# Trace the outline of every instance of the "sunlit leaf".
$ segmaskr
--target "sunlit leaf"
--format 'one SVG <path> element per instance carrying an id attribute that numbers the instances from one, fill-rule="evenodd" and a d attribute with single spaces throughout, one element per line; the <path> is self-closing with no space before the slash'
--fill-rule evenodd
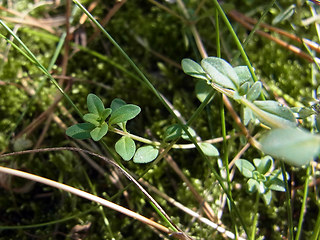
<path id="1" fill-rule="evenodd" d="M 99 118 L 99 115 L 91 113 L 88 113 L 84 115 L 83 118 L 84 121 L 94 124 L 96 126 L 100 125 L 99 124 L 98 119 L 99 121 L 100 116 Z"/>
<path id="2" fill-rule="evenodd" d="M 100 116 L 104 109 L 104 107 L 103 103 L 99 97 L 98 97 L 94 94 L 90 93 L 87 97 L 87 105 L 89 112 Z"/>
<path id="3" fill-rule="evenodd" d="M 251 80 L 252 81 L 253 81 L 252 76 L 248 67 L 246 66 L 236 66 L 238 67 L 234 67 L 234 71 L 235 71 L 239 79 L 239 85 L 243 84 L 243 83 Z"/>
<path id="4" fill-rule="evenodd" d="M 273 161 L 271 157 L 270 156 L 266 156 L 262 158 L 256 158 L 253 160 L 254 164 L 256 167 L 256 169 L 259 173 L 264 175 L 265 174 L 270 170 L 273 164 Z"/>
<path id="5" fill-rule="evenodd" d="M 262 85 L 260 81 L 258 81 L 254 83 L 251 87 L 247 93 L 247 95 L 246 96 L 249 101 L 253 101 L 257 99 L 260 96 L 262 88 Z"/>
<path id="6" fill-rule="evenodd" d="M 285 185 L 284 181 L 282 181 L 278 178 L 274 177 L 276 178 L 271 178 L 268 182 L 267 180 L 266 186 L 271 190 L 285 192 Z"/>
<path id="7" fill-rule="evenodd" d="M 253 114 L 251 109 L 247 107 L 244 107 L 243 110 L 243 122 L 245 125 L 246 126 L 248 125 L 250 121 L 254 121 L 255 119 L 254 114 Z"/>
<path id="8" fill-rule="evenodd" d="M 251 193 L 253 193 L 259 190 L 260 186 L 260 184 L 257 180 L 250 178 L 247 182 L 248 191 Z"/>
<path id="9" fill-rule="evenodd" d="M 132 119 L 137 116 L 140 112 L 141 111 L 140 107 L 132 104 L 127 104 L 120 107 L 113 111 L 109 120 L 109 124 L 112 125 L 112 124 L 121 123 Z"/>
<path id="10" fill-rule="evenodd" d="M 138 163 L 148 163 L 154 160 L 158 156 L 159 150 L 156 148 L 150 145 L 146 146 L 145 146 L 138 148 L 134 156 L 133 161 L 133 162 Z"/>
<path id="11" fill-rule="evenodd" d="M 253 112 L 257 117 L 260 121 L 269 126 L 274 127 L 280 125 L 284 127 L 295 127 L 296 125 L 296 120 L 292 111 L 287 107 L 275 101 L 269 100 L 265 100 L 267 101 L 255 101 L 253 102 L 259 109 L 263 111 L 261 114 L 257 114 L 253 110 Z M 274 123 L 279 123 L 278 125 Z"/>
<path id="12" fill-rule="evenodd" d="M 229 88 L 235 90 L 238 88 L 239 84 L 239 79 L 237 74 L 231 65 L 224 60 L 220 58 L 213 57 L 209 57 L 202 60 L 201 63 L 202 68 L 208 73 L 212 80 L 214 82 L 226 88 Z"/>
<path id="13" fill-rule="evenodd" d="M 264 201 L 266 205 L 269 205 L 271 201 L 272 197 L 272 191 L 269 190 L 265 192 L 262 196 Z"/>
<path id="14" fill-rule="evenodd" d="M 308 117 L 314 114 L 316 114 L 316 112 L 312 109 L 308 107 L 298 107 L 294 108 L 290 108 L 294 110 L 294 112 L 298 114 L 298 118 L 303 119 Z"/>
<path id="15" fill-rule="evenodd" d="M 239 89 L 238 93 L 241 97 L 242 96 L 247 94 L 250 87 L 250 83 L 248 82 L 246 82 L 242 84 Z"/>
<path id="16" fill-rule="evenodd" d="M 248 161 L 244 159 L 238 159 L 235 163 L 235 164 L 238 169 L 242 174 L 244 176 L 248 178 L 251 178 L 253 176 L 253 172 L 255 169 L 255 168 L 252 163 L 251 163 Z"/>
<path id="17" fill-rule="evenodd" d="M 100 127 L 97 127 L 90 132 L 90 135 L 94 141 L 98 141 L 104 136 L 105 136 L 108 131 L 108 124 L 104 122 Z"/>
<path id="18" fill-rule="evenodd" d="M 262 138 L 260 142 L 262 146 L 262 150 L 267 154 L 280 159 L 291 165 L 298 166 L 302 166 L 309 163 L 311 160 L 319 154 L 320 146 L 320 137 L 316 135 L 310 133 L 297 128 L 286 128 L 282 129 L 276 129 L 272 130 Z"/>
<path id="19" fill-rule="evenodd" d="M 102 121 L 105 121 L 108 116 L 112 113 L 112 109 L 111 108 L 107 108 L 103 110 L 101 114 L 101 116 L 100 116 Z"/>
<path id="20" fill-rule="evenodd" d="M 127 136 L 123 136 L 116 142 L 115 147 L 116 152 L 126 161 L 128 161 L 133 157 L 136 150 L 136 146 L 134 141 L 129 137 Z"/>
<path id="21" fill-rule="evenodd" d="M 207 75 L 206 73 L 199 64 L 194 61 L 190 59 L 183 59 L 181 63 L 183 71 L 187 74 L 195 78 L 204 79 L 202 80 L 207 80 Z"/>
<path id="22" fill-rule="evenodd" d="M 203 142 L 204 143 L 199 143 L 199 146 L 205 155 L 215 157 L 219 156 L 219 152 L 216 147 L 215 148 L 212 144 Z"/>
<path id="23" fill-rule="evenodd" d="M 112 111 L 114 111 L 120 107 L 127 104 L 126 103 L 124 100 L 123 100 L 119 98 L 115 98 L 111 103 L 110 108 L 111 106 Z"/>

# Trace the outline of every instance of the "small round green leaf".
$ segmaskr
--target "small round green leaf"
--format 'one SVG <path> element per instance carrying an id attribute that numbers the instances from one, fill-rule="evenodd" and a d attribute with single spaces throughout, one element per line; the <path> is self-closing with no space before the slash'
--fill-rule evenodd
<path id="1" fill-rule="evenodd" d="M 204 79 L 202 80 L 207 80 L 207 76 L 206 73 L 199 64 L 194 61 L 190 59 L 183 59 L 181 63 L 183 71 L 187 74 L 195 78 Z"/>
<path id="2" fill-rule="evenodd" d="M 236 66 L 238 67 L 234 67 L 234 70 L 238 76 L 239 80 L 239 85 L 243 84 L 243 83 L 251 80 L 252 81 L 253 81 L 252 76 L 248 67 L 249 66 Z"/>
<path id="3" fill-rule="evenodd" d="M 199 146 L 205 155 L 215 157 L 219 156 L 219 152 L 216 147 L 215 148 L 212 144 L 203 142 L 204 143 L 199 143 Z"/>
<path id="4" fill-rule="evenodd" d="M 84 115 L 83 118 L 84 121 L 94 124 L 95 126 L 99 126 L 101 124 L 98 122 L 100 117 L 99 116 L 99 115 L 91 113 L 88 113 Z"/>
<path id="5" fill-rule="evenodd" d="M 259 182 L 256 180 L 252 178 L 250 178 L 247 182 L 248 191 L 251 193 L 253 193 L 257 191 L 258 189 L 259 191 L 260 186 Z"/>
<path id="6" fill-rule="evenodd" d="M 170 126 L 166 129 L 165 133 L 165 137 L 164 140 L 167 141 L 171 141 L 176 139 L 180 137 L 181 137 L 182 133 L 182 128 L 180 124 L 175 124 Z"/>
<path id="7" fill-rule="evenodd" d="M 259 173 L 264 175 L 265 174 L 270 170 L 273 164 L 273 160 L 270 156 L 266 156 L 261 159 L 257 159 L 257 158 L 253 160 L 254 164 L 256 167 L 256 169 Z"/>
<path id="8" fill-rule="evenodd" d="M 242 84 L 239 89 L 238 93 L 241 97 L 242 96 L 247 94 L 250 87 L 250 83 L 248 82 L 246 82 Z"/>
<path id="9" fill-rule="evenodd" d="M 215 57 L 209 57 L 202 60 L 201 63 L 202 68 L 206 71 L 214 82 L 226 88 L 229 88 L 234 90 L 238 89 L 239 83 L 239 79 L 237 74 L 231 65 L 223 59 Z"/>
<path id="10" fill-rule="evenodd" d="M 134 118 L 135 117 L 139 114 L 141 110 L 139 106 L 131 104 L 126 104 L 113 111 L 109 120 L 109 123 L 110 125 L 124 122 Z"/>
<path id="11" fill-rule="evenodd" d="M 134 141 L 129 137 L 127 136 L 123 136 L 116 142 L 115 147 L 116 152 L 126 161 L 128 161 L 133 157 L 136 150 L 136 146 Z"/>
<path id="12" fill-rule="evenodd" d="M 280 180 L 281 179 L 274 177 L 276 178 L 271 178 L 271 179 L 267 181 L 266 185 L 268 189 L 276 191 L 285 192 L 285 185 L 284 181 Z"/>
<path id="13" fill-rule="evenodd" d="M 272 191 L 270 190 L 268 191 L 266 191 L 262 196 L 264 201 L 266 205 L 269 205 L 271 201 L 272 197 Z"/>
<path id="14" fill-rule="evenodd" d="M 235 164 L 238 169 L 242 174 L 244 176 L 248 178 L 252 178 L 253 176 L 253 172 L 255 169 L 255 167 L 248 161 L 244 159 L 238 159 L 235 163 Z"/>
<path id="15" fill-rule="evenodd" d="M 90 132 L 90 135 L 94 141 L 98 141 L 104 136 L 105 136 L 108 131 L 108 124 L 104 122 L 101 126 L 102 127 L 97 127 Z"/>
<path id="16" fill-rule="evenodd" d="M 134 163 L 148 163 L 154 160 L 158 156 L 159 150 L 154 147 L 150 145 L 147 146 L 139 147 L 135 154 L 133 160 Z"/>
<path id="17" fill-rule="evenodd" d="M 262 85 L 260 81 L 258 81 L 253 84 L 253 85 L 249 90 L 247 94 L 247 96 L 246 96 L 249 101 L 253 101 L 257 99 L 260 96 L 262 88 Z"/>
<path id="18" fill-rule="evenodd" d="M 101 121 L 105 121 L 107 117 L 111 114 L 112 110 L 111 108 L 107 108 L 103 110 L 100 117 L 101 117 Z"/>
<path id="19" fill-rule="evenodd" d="M 89 112 L 100 116 L 104 109 L 105 109 L 103 103 L 100 98 L 95 95 L 90 93 L 87 97 L 87 105 Z"/>
<path id="20" fill-rule="evenodd" d="M 111 103 L 110 108 L 111 106 L 112 111 L 114 111 L 120 107 L 127 104 L 126 103 L 124 100 L 123 100 L 119 98 L 115 98 Z"/>
<path id="21" fill-rule="evenodd" d="M 313 109 L 306 107 L 303 107 L 299 108 L 297 112 L 298 114 L 298 118 L 303 119 L 308 117 L 316 113 Z"/>
<path id="22" fill-rule="evenodd" d="M 96 126 L 90 123 L 79 123 L 67 128 L 66 133 L 69 136 L 76 139 L 87 139 L 91 138 L 90 133 Z"/>

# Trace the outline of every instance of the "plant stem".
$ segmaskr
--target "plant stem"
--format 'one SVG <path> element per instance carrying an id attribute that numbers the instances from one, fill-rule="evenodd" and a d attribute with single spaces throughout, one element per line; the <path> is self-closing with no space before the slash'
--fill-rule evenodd
<path id="1" fill-rule="evenodd" d="M 288 239 L 291 240 L 295 239 L 294 238 L 293 231 L 293 224 L 292 211 L 291 202 L 290 191 L 288 183 L 287 174 L 286 175 L 285 165 L 283 161 L 280 161 L 282 173 L 283 179 L 284 179 L 286 192 L 285 191 L 287 207 L 288 223 L 289 235 Z"/>
<path id="2" fill-rule="evenodd" d="M 225 111 L 223 97 L 223 93 L 221 93 L 220 96 L 220 110 L 221 128 L 223 140 L 223 161 L 226 173 L 226 178 L 228 189 L 230 196 L 232 196 L 231 185 L 230 180 L 230 176 L 228 156 L 229 151 L 228 150 L 226 135 L 226 130 Z M 220 59 L 221 55 L 220 43 L 219 12 L 217 8 L 216 7 L 215 12 L 216 39 L 217 57 L 219 57 Z M 230 203 L 230 199 L 228 199 L 228 205 L 230 213 L 232 217 L 231 219 L 235 229 L 235 235 L 237 239 L 237 228 L 233 215 L 234 217 L 233 209 L 232 205 Z"/>
<path id="3" fill-rule="evenodd" d="M 215 5 L 215 6 L 226 25 L 234 40 L 242 56 L 244 61 L 248 67 L 252 76 L 254 81 L 258 81 L 258 80 L 254 72 L 254 70 L 252 66 L 251 65 L 250 61 L 247 56 L 239 39 L 234 31 L 232 26 L 223 10 L 217 0 L 213 0 L 213 2 Z"/>
<path id="4" fill-rule="evenodd" d="M 251 240 L 255 240 L 256 230 L 258 218 L 258 213 L 259 203 L 260 195 L 258 191 L 257 190 L 256 196 L 254 208 L 254 214 L 252 226 L 251 236 Z"/>
<path id="5" fill-rule="evenodd" d="M 314 230 L 312 235 L 310 239 L 311 240 L 319 240 L 319 237 L 318 239 L 320 232 L 320 208 L 318 204 L 318 214 L 315 226 L 314 225 Z"/>
<path id="6" fill-rule="evenodd" d="M 276 1 L 277 0 L 272 0 L 266 8 L 264 9 L 263 13 L 256 24 L 255 24 L 253 29 L 252 29 L 250 33 L 246 38 L 243 44 L 243 47 L 247 47 L 246 46 L 251 39 L 255 33 L 256 31 L 259 27 L 267 13 L 269 13 L 270 10 Z M 241 53 L 239 51 L 233 59 L 232 59 L 231 63 L 240 56 Z"/>
<path id="7" fill-rule="evenodd" d="M 141 78 L 143 83 L 145 83 L 148 87 L 156 96 L 167 109 L 170 113 L 181 125 L 183 129 L 188 136 L 194 144 L 203 159 L 211 166 L 210 161 L 201 149 L 195 138 L 191 135 L 186 125 L 183 124 L 179 118 L 165 101 L 147 78 L 143 73 L 131 59 L 126 53 L 109 34 L 99 23 L 77 0 L 73 0 L 76 5 L 87 15 L 90 19 L 102 32 L 109 40 L 120 52 L 125 58 Z M 243 219 L 232 198 L 228 192 L 224 185 L 224 180 L 222 179 L 214 168 L 212 168 L 212 171 L 221 186 L 223 190 L 227 195 L 236 211 L 236 213 L 247 235 L 249 233 L 246 225 L 245 224 Z M 217 85 L 216 88 L 220 88 Z M 221 90 L 227 92 L 227 90 Z"/>
<path id="8" fill-rule="evenodd" d="M 164 233 L 170 234 L 171 232 L 169 229 L 149 219 L 130 210 L 116 204 L 94 195 L 78 189 L 72 187 L 52 180 L 35 175 L 14 169 L 9 168 L 0 166 L 0 172 L 16 176 L 27 179 L 47 185 L 73 194 L 89 200 L 100 204 L 104 206 L 112 209 L 122 213 L 137 220 L 156 228 L 161 231 L 166 232 Z"/>
<path id="9" fill-rule="evenodd" d="M 305 178 L 306 177 L 305 181 L 304 190 L 303 199 L 301 207 L 300 215 L 299 220 L 297 232 L 295 238 L 295 240 L 299 240 L 302 228 L 303 220 L 304 220 L 304 216 L 306 208 L 306 204 L 308 193 L 309 178 L 310 176 L 311 170 L 311 166 L 310 164 L 307 168 L 306 174 Z"/>

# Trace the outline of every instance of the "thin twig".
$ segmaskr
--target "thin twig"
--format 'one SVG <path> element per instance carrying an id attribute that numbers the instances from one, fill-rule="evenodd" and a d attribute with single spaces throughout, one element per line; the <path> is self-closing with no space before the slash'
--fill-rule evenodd
<path id="1" fill-rule="evenodd" d="M 50 186 L 54 187 L 81 197 L 95 202 L 119 212 L 120 212 L 128 216 L 138 220 L 142 222 L 158 229 L 168 234 L 172 233 L 170 230 L 162 225 L 155 222 L 143 216 L 123 207 L 112 202 L 106 200 L 102 198 L 86 192 L 69 186 L 52 180 L 35 175 L 18 170 L 0 166 L 0 172 L 8 174 L 13 175 L 34 181 Z"/>
<path id="2" fill-rule="evenodd" d="M 4 154 L 0 156 L 0 158 L 2 158 L 11 156 L 27 154 L 32 153 L 36 153 L 54 151 L 59 151 L 66 150 L 68 151 L 83 152 L 89 155 L 91 155 L 99 158 L 103 160 L 107 163 L 115 167 L 125 176 L 136 185 L 139 189 L 157 208 L 166 218 L 172 225 L 176 227 L 175 225 L 170 218 L 162 208 L 153 198 L 139 183 L 136 179 L 135 179 L 125 170 L 109 159 L 99 154 L 95 153 L 85 150 L 77 148 L 67 147 L 58 147 L 56 148 L 47 148 L 32 150 L 27 150 L 23 151 Z M 187 240 L 187 234 L 183 233 L 186 237 Z"/>

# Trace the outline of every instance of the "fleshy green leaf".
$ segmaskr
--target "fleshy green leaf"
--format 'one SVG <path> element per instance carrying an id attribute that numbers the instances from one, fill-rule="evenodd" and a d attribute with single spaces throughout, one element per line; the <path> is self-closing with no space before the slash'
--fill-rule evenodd
<path id="1" fill-rule="evenodd" d="M 141 110 L 139 106 L 131 104 L 127 104 L 120 107 L 113 111 L 109 120 L 109 124 L 112 125 L 112 124 L 121 123 L 129 120 L 134 118 L 135 117 L 139 114 Z"/>
<path id="2" fill-rule="evenodd" d="M 276 129 L 272 130 L 265 136 L 261 140 L 262 149 L 265 153 L 282 160 L 291 165 L 298 166 L 302 166 L 309 163 L 311 160 L 319 154 L 320 146 L 320 137 L 307 132 L 297 128 L 286 128 L 282 129 Z"/>
<path id="3" fill-rule="evenodd" d="M 196 95 L 200 102 L 203 102 L 210 93 L 212 92 L 213 88 L 209 85 L 206 83 L 208 82 L 202 81 L 201 80 L 197 82 L 195 87 Z M 213 98 L 209 99 L 212 100 L 212 99 Z"/>
<path id="4" fill-rule="evenodd" d="M 101 120 L 104 121 L 106 120 L 108 116 L 112 113 L 112 109 L 111 108 L 107 108 L 103 110 L 101 114 Z"/>
<path id="5" fill-rule="evenodd" d="M 262 196 L 264 201 L 266 205 L 269 205 L 271 201 L 272 197 L 272 191 L 268 190 L 270 191 L 266 191 Z"/>
<path id="6" fill-rule="evenodd" d="M 242 84 L 239 89 L 238 94 L 241 96 L 246 95 L 248 92 L 250 87 L 250 83 L 248 82 L 246 82 Z"/>
<path id="7" fill-rule="evenodd" d="M 267 101 L 254 101 L 253 103 L 259 108 L 263 111 L 263 116 L 255 114 L 261 122 L 272 127 L 274 126 L 273 122 L 278 122 L 280 126 L 281 125 L 285 127 L 295 127 L 296 125 L 296 120 L 293 113 L 292 112 L 289 108 L 275 101 L 269 100 L 265 100 Z"/>
<path id="8" fill-rule="evenodd" d="M 261 159 L 257 159 L 257 158 L 253 160 L 254 164 L 256 167 L 256 169 L 259 173 L 264 175 L 265 174 L 270 170 L 273 164 L 273 161 L 271 157 L 270 156 L 266 156 Z"/>
<path id="9" fill-rule="evenodd" d="M 255 119 L 254 115 L 251 109 L 245 106 L 243 110 L 243 122 L 245 125 L 246 126 L 248 125 L 250 121 L 254 121 Z"/>
<path id="10" fill-rule="evenodd" d="M 272 24 L 273 25 L 274 25 L 282 21 L 284 21 L 288 19 L 294 14 L 296 6 L 294 5 L 296 4 L 293 4 L 288 7 L 288 8 L 283 11 L 273 19 Z"/>
<path id="11" fill-rule="evenodd" d="M 90 135 L 94 141 L 98 141 L 104 136 L 105 136 L 108 131 L 108 124 L 104 122 L 101 126 L 102 127 L 97 127 L 90 132 Z"/>
<path id="12" fill-rule="evenodd" d="M 248 178 L 252 178 L 253 174 L 253 172 L 255 169 L 255 167 L 248 161 L 244 159 L 238 159 L 235 163 L 235 164 L 238 169 L 242 174 L 244 176 Z"/>
<path id="13" fill-rule="evenodd" d="M 242 83 L 252 80 L 253 82 L 252 76 L 248 67 L 246 66 L 236 66 L 238 67 L 234 67 L 234 70 L 238 76 L 239 80 L 239 85 L 244 84 Z"/>
<path id="14" fill-rule="evenodd" d="M 320 130 L 320 115 L 319 113 L 316 117 L 316 127 L 319 132 Z"/>
<path id="15" fill-rule="evenodd" d="M 253 84 L 253 85 L 249 90 L 247 94 L 247 96 L 246 96 L 249 101 L 253 101 L 257 99 L 260 95 L 262 89 L 262 85 L 261 82 L 258 81 Z"/>
<path id="16" fill-rule="evenodd" d="M 281 179 L 274 177 L 276 178 L 273 178 L 268 181 L 267 180 L 266 186 L 271 190 L 283 192 L 285 192 L 286 188 L 285 190 L 285 185 L 284 181 L 280 180 Z"/>
<path id="17" fill-rule="evenodd" d="M 116 98 L 111 102 L 111 106 L 110 106 L 112 110 L 113 111 L 114 111 L 120 107 L 127 104 L 126 103 L 124 100 L 117 98 Z"/>
<path id="18" fill-rule="evenodd" d="M 238 88 L 239 84 L 239 79 L 235 71 L 231 65 L 224 60 L 220 58 L 214 57 L 209 57 L 202 60 L 201 63 L 202 68 L 206 71 L 214 82 L 226 88 L 229 88 L 235 90 Z"/>
<path id="19" fill-rule="evenodd" d="M 136 150 L 136 146 L 134 141 L 129 137 L 127 136 L 123 136 L 116 142 L 115 147 L 116 152 L 126 161 L 128 161 L 133 157 Z"/>
<path id="20" fill-rule="evenodd" d="M 76 139 L 87 139 L 91 138 L 90 133 L 96 126 L 90 123 L 79 123 L 67 128 L 66 133 L 69 136 Z"/>
<path id="21" fill-rule="evenodd" d="M 99 116 L 99 115 L 91 113 L 88 113 L 84 115 L 83 118 L 84 121 L 94 124 L 95 126 L 99 126 L 99 122 L 98 121 L 100 117 Z"/>
<path id="22" fill-rule="evenodd" d="M 154 160 L 158 156 L 159 150 L 154 147 L 150 145 L 146 146 L 145 146 L 138 148 L 134 156 L 133 161 L 135 163 L 148 163 Z"/>
<path id="23" fill-rule="evenodd" d="M 165 139 L 163 140 L 167 141 L 171 141 L 176 139 L 180 137 L 181 137 L 182 133 L 182 129 L 181 125 L 177 124 L 175 124 L 170 126 L 166 129 L 165 134 Z"/>
<path id="24" fill-rule="evenodd" d="M 102 113 L 105 108 L 104 107 L 103 103 L 100 98 L 95 95 L 90 93 L 87 97 L 87 105 L 89 112 L 97 115 L 101 116 Z"/>
<path id="25" fill-rule="evenodd" d="M 215 148 L 212 144 L 203 142 L 198 144 L 200 145 L 199 146 L 205 155 L 215 157 L 219 156 L 219 152 L 216 147 Z"/>
<path id="26" fill-rule="evenodd" d="M 316 113 L 315 112 L 313 109 L 306 107 L 302 107 L 301 109 L 300 107 L 298 111 L 296 111 L 298 114 L 299 118 L 303 119 L 308 117 Z"/>
<path id="27" fill-rule="evenodd" d="M 206 73 L 199 64 L 194 61 L 190 59 L 183 59 L 181 63 L 183 71 L 187 74 L 195 78 L 204 79 L 202 80 L 207 80 L 207 75 Z"/>
<path id="28" fill-rule="evenodd" d="M 250 178 L 247 182 L 248 191 L 251 193 L 253 193 L 257 191 L 258 189 L 259 191 L 260 186 L 259 182 L 257 180 Z"/>

